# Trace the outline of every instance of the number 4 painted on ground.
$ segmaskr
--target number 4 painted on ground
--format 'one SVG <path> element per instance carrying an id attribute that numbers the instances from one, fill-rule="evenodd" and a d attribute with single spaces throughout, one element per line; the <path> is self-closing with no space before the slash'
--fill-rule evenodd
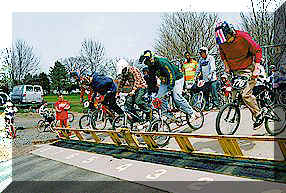
<path id="1" fill-rule="evenodd" d="M 131 164 L 128 164 L 122 165 L 116 168 L 116 169 L 120 172 L 127 169 L 129 167 L 133 165 L 134 164 L 129 163 Z"/>
<path id="2" fill-rule="evenodd" d="M 153 180 L 159 178 L 159 177 L 167 172 L 167 170 L 163 169 L 158 169 L 160 170 L 156 170 L 154 174 L 150 174 L 145 177 L 148 179 L 152 179 Z"/>

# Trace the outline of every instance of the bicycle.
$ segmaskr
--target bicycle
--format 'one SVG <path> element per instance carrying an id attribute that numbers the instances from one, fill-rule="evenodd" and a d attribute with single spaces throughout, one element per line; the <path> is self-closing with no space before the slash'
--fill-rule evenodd
<path id="1" fill-rule="evenodd" d="M 101 126 L 100 129 L 104 129 L 109 125 L 110 128 L 112 125 L 113 120 L 115 116 L 108 108 L 103 105 L 99 103 L 99 99 L 97 98 L 94 104 L 95 108 L 93 110 L 89 108 L 89 103 L 88 101 L 84 102 L 84 107 L 87 108 L 88 108 L 85 114 L 80 118 L 79 123 L 80 129 L 96 129 L 96 127 Z"/>
<path id="2" fill-rule="evenodd" d="M 173 92 L 171 91 L 165 96 L 163 98 L 168 101 L 169 107 L 168 112 L 171 113 L 175 113 L 175 119 L 178 120 L 174 122 L 178 125 L 176 126 L 183 126 L 183 122 L 186 121 L 189 126 L 194 130 L 200 129 L 202 126 L 204 122 L 204 115 L 202 111 L 198 108 L 195 106 L 193 106 L 193 110 L 195 114 L 196 118 L 192 121 L 197 121 L 197 123 L 191 123 L 189 119 L 189 115 L 181 110 L 179 108 L 175 102 L 173 96 Z"/>
<path id="3" fill-rule="evenodd" d="M 40 133 L 42 132 L 46 132 L 48 131 L 56 133 L 56 130 L 55 132 L 54 127 L 56 127 L 57 123 L 57 119 L 56 121 L 54 112 L 51 112 L 47 110 L 46 109 L 43 113 L 43 119 L 39 120 L 37 124 L 37 129 Z"/>
<path id="4" fill-rule="evenodd" d="M 237 130 L 239 126 L 241 117 L 240 108 L 243 103 L 244 105 L 241 92 L 246 86 L 248 81 L 247 77 L 240 76 L 236 76 L 232 78 L 233 85 L 233 89 L 237 91 L 235 97 L 235 98 L 232 102 L 227 104 L 221 108 L 216 118 L 216 130 L 219 135 L 233 135 Z M 262 107 L 261 111 L 265 127 L 267 132 L 271 135 L 277 135 L 281 133 L 285 130 L 286 126 L 285 114 L 286 112 L 286 106 L 281 104 L 272 104 L 268 97 L 264 98 L 257 98 L 258 104 Z M 232 128 L 226 128 L 220 124 L 223 120 L 227 123 L 230 123 Z M 269 91 L 265 90 L 266 94 Z M 225 128 L 226 134 L 224 131 Z"/>
<path id="5" fill-rule="evenodd" d="M 190 89 L 187 89 L 187 91 L 183 92 L 184 96 L 192 107 L 194 108 L 194 107 L 200 110 L 201 111 L 205 108 L 206 102 L 205 98 L 204 97 L 203 92 L 201 88 L 204 85 L 202 84 L 198 84 L 198 81 L 197 81 L 190 86 Z M 196 83 L 197 85 L 197 87 L 195 89 L 194 86 Z"/>
<path id="6" fill-rule="evenodd" d="M 112 129 L 115 130 L 119 128 L 128 128 L 131 130 L 135 131 L 142 130 L 146 125 L 151 123 L 151 121 L 155 119 L 156 115 L 158 115 L 158 112 L 154 109 L 152 108 L 151 103 L 151 98 L 147 97 L 144 97 L 143 100 L 148 104 L 150 111 L 148 117 L 146 113 L 136 105 L 134 105 L 133 112 L 123 107 L 124 115 L 122 116 L 117 116 L 113 121 L 112 125 Z M 137 123 L 141 125 L 142 127 L 142 129 L 137 128 L 139 127 L 134 128 L 134 123 Z"/>

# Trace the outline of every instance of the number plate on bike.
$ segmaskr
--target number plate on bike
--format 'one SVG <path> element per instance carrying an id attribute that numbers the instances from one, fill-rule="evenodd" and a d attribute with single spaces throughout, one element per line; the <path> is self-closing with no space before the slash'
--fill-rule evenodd
<path id="1" fill-rule="evenodd" d="M 237 90 L 240 90 L 245 88 L 247 84 L 248 80 L 248 79 L 247 77 L 239 76 L 240 77 L 236 77 L 233 81 L 233 83 L 232 87 Z"/>

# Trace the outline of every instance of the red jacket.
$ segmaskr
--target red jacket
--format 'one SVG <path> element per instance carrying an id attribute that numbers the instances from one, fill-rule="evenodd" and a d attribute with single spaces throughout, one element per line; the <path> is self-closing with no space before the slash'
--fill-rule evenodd
<path id="1" fill-rule="evenodd" d="M 245 69 L 255 61 L 255 63 L 260 63 L 262 59 L 262 50 L 260 46 L 255 42 L 247 32 L 243 32 L 236 29 L 236 33 L 234 41 L 231 43 L 227 43 L 221 44 L 219 45 L 219 49 L 220 55 L 222 60 L 226 60 L 231 70 L 236 70 Z"/>
<path id="2" fill-rule="evenodd" d="M 68 101 L 64 100 L 60 101 L 57 101 L 54 106 L 55 106 L 56 112 L 56 120 L 64 120 L 68 119 L 68 111 L 70 108 L 70 103 Z"/>

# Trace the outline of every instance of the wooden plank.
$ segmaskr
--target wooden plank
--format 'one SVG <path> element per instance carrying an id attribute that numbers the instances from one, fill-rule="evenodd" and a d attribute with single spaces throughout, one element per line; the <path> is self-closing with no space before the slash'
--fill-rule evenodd
<path id="1" fill-rule="evenodd" d="M 237 142 L 237 139 L 229 138 L 231 139 L 226 138 L 222 138 L 218 140 L 225 154 L 231 156 L 236 157 L 243 156 L 242 152 Z"/>
<path id="2" fill-rule="evenodd" d="M 188 137 L 184 136 L 176 136 L 175 139 L 180 148 L 181 148 L 182 152 L 189 153 L 190 153 L 194 151 L 194 149 L 192 145 L 188 139 Z"/>
<path id="3" fill-rule="evenodd" d="M 111 138 L 112 140 L 115 144 L 115 145 L 120 146 L 122 143 L 119 137 L 117 132 L 111 131 L 109 131 L 108 134 Z"/>
<path id="4" fill-rule="evenodd" d="M 284 157 L 285 162 L 286 160 L 286 140 L 278 140 L 278 143 L 281 151 Z"/>
<path id="5" fill-rule="evenodd" d="M 133 148 L 138 149 L 139 147 L 139 143 L 135 136 L 132 134 L 131 134 L 129 130 L 127 130 L 123 132 L 120 133 L 124 136 L 123 137 L 128 145 L 129 146 Z"/>
<path id="6" fill-rule="evenodd" d="M 147 145 L 149 149 L 154 150 L 156 150 L 158 148 L 158 144 L 153 140 L 152 136 L 148 135 L 143 135 L 145 134 L 141 135 L 144 141 Z"/>
<path id="7" fill-rule="evenodd" d="M 74 131 L 74 132 L 80 141 L 83 141 L 84 140 L 82 136 L 79 131 Z"/>
<path id="8" fill-rule="evenodd" d="M 100 137 L 97 136 L 95 132 L 91 131 L 90 132 L 90 133 L 93 138 L 98 145 L 101 141 Z"/>

